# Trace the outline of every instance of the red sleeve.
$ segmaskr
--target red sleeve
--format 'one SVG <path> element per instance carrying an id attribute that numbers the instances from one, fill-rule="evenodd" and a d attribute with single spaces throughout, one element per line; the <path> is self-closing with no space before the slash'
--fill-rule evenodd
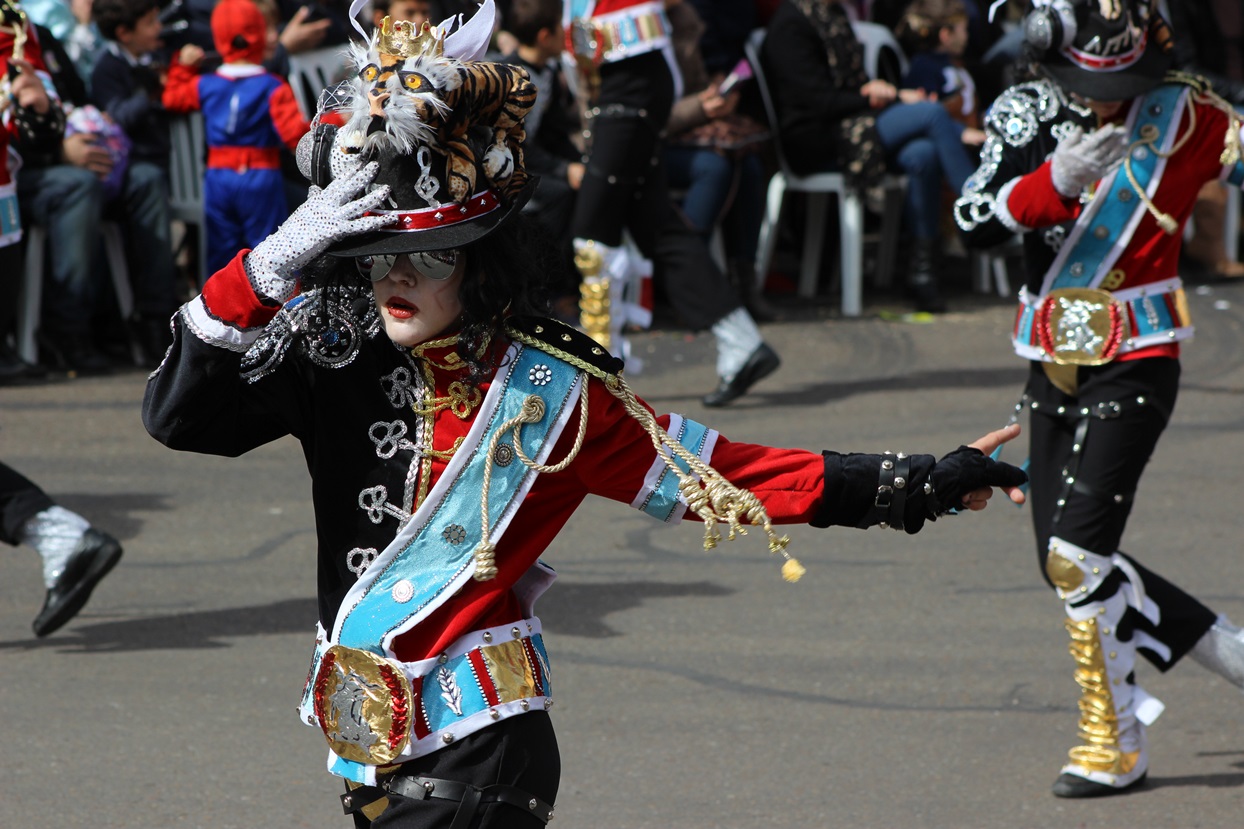
<path id="1" fill-rule="evenodd" d="M 205 283 L 201 296 L 202 301 L 207 311 L 213 319 L 235 329 L 254 329 L 263 327 L 275 317 L 280 307 L 265 304 L 255 292 L 245 271 L 242 258 L 250 249 L 243 249 L 227 265 L 215 274 Z"/>
<path id="2" fill-rule="evenodd" d="M 309 131 L 309 125 L 299 109 L 291 88 L 287 82 L 282 82 L 273 92 L 269 99 L 269 107 L 273 123 L 282 140 L 291 151 L 295 150 L 301 137 Z"/>
<path id="3" fill-rule="evenodd" d="M 198 85 L 199 74 L 194 68 L 184 65 L 175 58 L 169 67 L 167 79 L 162 97 L 162 103 L 167 110 L 179 113 L 195 111 L 201 108 Z"/>
<path id="4" fill-rule="evenodd" d="M 1034 171 L 1018 179 L 1010 191 L 1006 206 L 1013 218 L 1023 226 L 1029 228 L 1047 227 L 1073 220 L 1081 213 L 1078 199 L 1064 197 L 1053 187 L 1050 162 L 1046 161 Z"/>
<path id="5" fill-rule="evenodd" d="M 748 443 L 736 443 L 718 435 L 707 462 L 736 487 L 749 490 L 761 500 L 774 523 L 807 523 L 813 516 L 821 500 L 824 464 L 821 454 L 799 449 L 784 449 Z M 645 488 L 645 480 L 659 460 L 650 435 L 626 410 L 622 403 L 600 384 L 591 383 L 589 430 L 581 455 L 588 462 L 572 464 L 566 472 L 578 472 L 577 486 L 588 492 L 630 505 Z M 555 461 L 562 458 L 573 442 L 574 418 L 552 456 Z M 662 415 L 656 419 L 662 428 L 669 428 L 671 415 Z M 696 518 L 689 510 L 684 517 Z"/>

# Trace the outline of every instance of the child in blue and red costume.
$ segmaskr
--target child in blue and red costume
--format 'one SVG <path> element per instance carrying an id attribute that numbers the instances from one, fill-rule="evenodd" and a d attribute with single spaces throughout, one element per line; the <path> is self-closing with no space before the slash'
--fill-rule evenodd
<path id="1" fill-rule="evenodd" d="M 262 65 L 269 42 L 269 26 L 260 9 L 250 0 L 223 0 L 213 11 L 211 22 L 214 40 L 223 62 L 214 73 L 198 75 L 195 71 L 203 56 L 200 47 L 184 46 L 171 66 L 163 97 L 164 107 L 173 112 L 203 111 L 209 150 L 204 191 L 204 206 L 208 240 L 208 273 L 224 267 L 237 249 L 252 247 L 276 229 L 288 214 L 281 172 L 280 155 L 282 144 L 292 150 L 310 127 L 300 113 L 288 81 L 266 71 Z"/>

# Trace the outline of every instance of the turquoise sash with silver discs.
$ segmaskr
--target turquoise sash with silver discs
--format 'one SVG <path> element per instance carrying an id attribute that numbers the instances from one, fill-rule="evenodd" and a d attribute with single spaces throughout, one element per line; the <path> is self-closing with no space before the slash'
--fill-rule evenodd
<path id="1" fill-rule="evenodd" d="M 1138 197 L 1129 178 L 1121 166 L 1113 172 L 1108 185 L 1097 193 L 1078 219 L 1046 275 L 1042 289 L 1044 295 L 1055 289 L 1097 287 L 1122 253 L 1136 226 L 1146 212 L 1144 201 Z M 1168 153 L 1174 142 L 1190 90 L 1184 85 L 1164 84 L 1153 89 L 1134 105 L 1129 117 L 1129 137 L 1132 144 L 1130 166 L 1135 181 L 1151 198 L 1158 187 L 1167 160 L 1144 146 L 1134 146 L 1139 142 L 1150 143 Z"/>
<path id="2" fill-rule="evenodd" d="M 330 772 L 360 782 L 374 782 L 374 766 L 400 757 L 411 739 L 419 696 L 390 650 L 395 637 L 417 625 L 471 579 L 477 566 L 473 554 L 482 537 L 482 500 L 488 471 L 489 537 L 494 544 L 502 535 L 538 474 L 516 458 L 512 440 L 517 437 L 525 455 L 537 463 L 545 463 L 574 408 L 581 390 L 578 370 L 538 349 L 513 345 L 492 383 L 468 435 L 419 509 L 346 594 L 320 665 L 313 667 L 315 708 L 335 756 L 330 756 Z M 494 453 L 489 450 L 493 436 L 522 411 L 529 396 L 542 398 L 545 416 L 500 439 Z"/>
<path id="3" fill-rule="evenodd" d="M 1133 106 L 1128 118 L 1130 177 L 1122 165 L 1109 175 L 1090 203 L 1084 208 L 1047 272 L 1038 298 L 1022 291 L 1013 334 L 1014 349 L 1021 357 L 1062 364 L 1095 365 L 1108 362 L 1121 353 L 1152 342 L 1192 336 L 1186 313 L 1180 313 L 1182 291 L 1177 283 L 1161 293 L 1171 295 L 1171 302 L 1158 306 L 1145 290 L 1139 300 L 1149 312 L 1138 316 L 1110 293 L 1123 285 L 1127 274 L 1114 268 L 1148 209 L 1138 189 L 1151 201 L 1165 171 L 1166 155 L 1174 144 L 1190 91 L 1185 85 L 1164 84 L 1149 92 Z M 1152 309 L 1168 309 L 1167 315 L 1156 319 Z"/>

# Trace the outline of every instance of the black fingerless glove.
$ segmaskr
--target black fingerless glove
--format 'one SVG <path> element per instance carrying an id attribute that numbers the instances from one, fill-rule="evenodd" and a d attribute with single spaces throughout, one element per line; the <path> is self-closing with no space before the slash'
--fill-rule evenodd
<path id="1" fill-rule="evenodd" d="M 814 527 L 847 526 L 861 528 L 884 526 L 914 534 L 922 528 L 926 520 L 933 520 L 960 506 L 966 493 L 987 486 L 1017 486 L 1027 482 L 1027 475 L 1021 469 L 985 456 L 978 449 L 963 446 L 937 461 L 932 455 L 876 454 L 823 452 L 825 468 L 822 503 L 810 523 Z"/>
<path id="2" fill-rule="evenodd" d="M 962 446 L 937 461 L 931 475 L 935 501 L 933 518 L 961 506 L 963 497 L 971 491 L 985 487 L 1013 487 L 1025 484 L 1028 480 L 1027 474 L 1020 468 L 984 455 L 980 450 L 966 446 Z"/>

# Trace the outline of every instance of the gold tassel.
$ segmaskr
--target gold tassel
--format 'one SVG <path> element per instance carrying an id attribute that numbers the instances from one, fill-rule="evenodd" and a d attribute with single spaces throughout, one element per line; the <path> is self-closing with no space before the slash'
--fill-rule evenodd
<path id="1" fill-rule="evenodd" d="M 628 412 L 648 433 L 659 456 L 668 469 L 679 478 L 679 490 L 688 506 L 705 524 L 704 550 L 713 550 L 719 542 L 721 535 L 718 524 L 727 524 L 729 541 L 747 533 L 742 518 L 753 526 L 760 526 L 768 538 L 770 552 L 783 557 L 782 577 L 789 582 L 795 582 L 806 573 L 806 568 L 786 551 L 790 538 L 776 533 L 762 502 L 751 492 L 733 485 L 712 467 L 679 443 L 657 424 L 651 412 L 640 404 L 623 379 L 619 376 L 608 378 L 605 383 L 607 389 L 622 402 Z M 685 471 L 673 460 L 675 455 L 686 464 L 690 471 Z"/>

